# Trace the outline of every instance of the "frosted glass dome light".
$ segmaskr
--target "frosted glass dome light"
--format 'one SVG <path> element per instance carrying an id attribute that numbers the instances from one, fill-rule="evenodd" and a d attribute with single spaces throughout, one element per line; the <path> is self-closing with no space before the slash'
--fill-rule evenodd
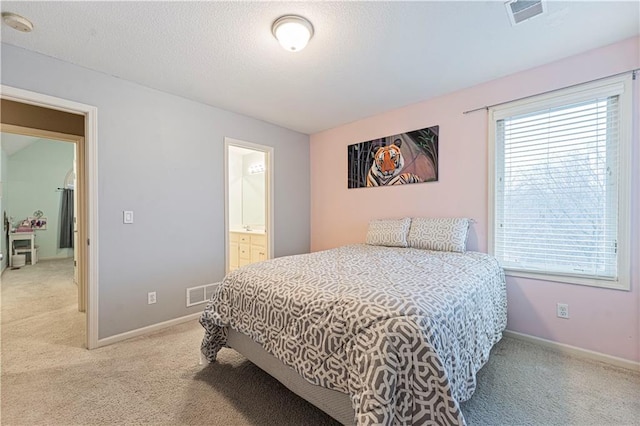
<path id="1" fill-rule="evenodd" d="M 273 23 L 272 32 L 283 48 L 289 51 L 296 52 L 300 51 L 306 46 L 313 35 L 314 32 L 312 24 L 306 19 L 302 17 L 293 15 L 287 15 L 279 18 Z"/>

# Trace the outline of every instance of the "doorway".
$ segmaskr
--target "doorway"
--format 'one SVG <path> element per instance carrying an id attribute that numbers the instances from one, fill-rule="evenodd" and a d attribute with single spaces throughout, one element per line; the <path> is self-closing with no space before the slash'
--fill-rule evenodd
<path id="1" fill-rule="evenodd" d="M 273 148 L 231 138 L 225 138 L 225 255 L 225 269 L 227 273 L 245 265 L 273 258 L 273 204 L 272 200 L 273 188 Z"/>
<path id="2" fill-rule="evenodd" d="M 82 188 L 82 184 L 76 180 L 76 158 L 81 157 L 84 137 L 66 134 L 43 133 L 37 129 L 3 125 L 0 137 L 0 154 L 3 189 L 1 210 L 4 218 L 2 251 L 6 258 L 3 262 L 3 293 L 7 290 L 11 306 L 3 305 L 3 316 L 6 310 L 29 311 L 36 307 L 44 312 L 52 309 L 61 312 L 72 309 L 83 314 L 86 310 L 86 284 L 80 259 L 77 240 L 78 221 L 76 187 Z M 70 312 L 68 316 L 69 327 L 62 327 L 72 333 L 65 341 L 82 346 L 86 342 L 84 322 L 84 315 L 74 315 Z M 48 303 L 39 303 L 42 298 L 50 299 Z"/>
<path id="3" fill-rule="evenodd" d="M 2 132 L 0 138 L 0 148 L 1 172 L 4 192 L 0 201 L 0 210 L 5 217 L 4 238 L 1 252 L 8 257 L 2 261 L 2 267 L 22 267 L 23 261 L 34 266 L 40 260 L 73 259 L 75 250 L 73 242 L 75 215 L 74 201 L 75 175 L 76 144 L 59 140 Z M 9 232 L 19 229 L 23 232 Z"/>
<path id="4" fill-rule="evenodd" d="M 86 312 L 82 327 L 85 332 L 82 346 L 92 349 L 99 346 L 98 332 L 97 292 L 98 288 L 97 275 L 97 111 L 95 107 L 59 98 L 2 85 L 1 94 L 3 109 L 1 128 L 2 132 L 13 134 L 73 143 L 75 148 L 75 172 L 68 171 L 65 181 L 56 186 L 62 188 L 75 178 L 74 193 L 77 238 L 75 244 L 78 290 L 78 309 Z M 59 119 L 61 114 L 74 115 L 79 118 L 82 132 L 67 132 L 59 127 L 63 121 Z M 4 108 L 11 103 L 16 108 Z"/>

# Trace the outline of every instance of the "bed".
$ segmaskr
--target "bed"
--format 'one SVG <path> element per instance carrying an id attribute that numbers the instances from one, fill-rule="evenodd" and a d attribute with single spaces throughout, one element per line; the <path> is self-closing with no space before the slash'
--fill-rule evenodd
<path id="1" fill-rule="evenodd" d="M 504 274 L 494 257 L 481 253 L 428 250 L 420 248 L 357 244 L 309 254 L 285 257 L 246 266 L 228 274 L 213 295 L 200 320 L 206 332 L 201 347 L 202 355 L 212 363 L 221 347 L 232 347 L 285 384 L 289 388 L 344 424 L 465 424 L 459 403 L 471 398 L 476 386 L 476 372 L 487 362 L 491 347 L 501 339 L 506 323 L 506 295 Z"/>

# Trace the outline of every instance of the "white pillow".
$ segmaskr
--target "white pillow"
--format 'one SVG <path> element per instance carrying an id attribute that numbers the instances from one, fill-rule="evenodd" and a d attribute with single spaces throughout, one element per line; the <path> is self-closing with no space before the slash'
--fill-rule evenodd
<path id="1" fill-rule="evenodd" d="M 388 219 L 374 220 L 370 221 L 366 239 L 366 243 L 370 245 L 374 245 L 394 247 L 408 247 L 407 237 L 411 222 L 411 218 L 404 218 L 402 219 Z"/>
<path id="2" fill-rule="evenodd" d="M 470 222 L 469 218 L 412 218 L 408 239 L 409 247 L 423 249 L 443 251 L 462 252 L 466 252 L 466 246 L 468 230 Z"/>

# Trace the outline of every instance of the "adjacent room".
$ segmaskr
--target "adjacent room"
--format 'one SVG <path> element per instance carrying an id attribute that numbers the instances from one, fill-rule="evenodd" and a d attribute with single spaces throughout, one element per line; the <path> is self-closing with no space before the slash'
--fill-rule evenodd
<path id="1" fill-rule="evenodd" d="M 78 283 L 75 250 L 77 233 L 75 227 L 75 145 L 69 142 L 11 133 L 0 133 L 3 190 L 2 209 L 5 220 L 2 245 L 2 252 L 7 254 L 2 264 L 3 295 L 2 306 L 4 331 L 8 336 L 15 330 L 11 324 L 28 318 L 33 311 L 55 311 L 61 319 L 49 325 L 51 334 L 59 337 L 64 335 L 78 347 L 83 347 L 84 337 L 83 315 L 78 300 Z"/>
<path id="2" fill-rule="evenodd" d="M 2 215 L 0 423 L 8 425 L 206 425 L 633 425 L 640 419 L 640 21 L 639 1 L 499 1 L 339 2 L 31 2 L 1 2 L 0 211 Z"/>

